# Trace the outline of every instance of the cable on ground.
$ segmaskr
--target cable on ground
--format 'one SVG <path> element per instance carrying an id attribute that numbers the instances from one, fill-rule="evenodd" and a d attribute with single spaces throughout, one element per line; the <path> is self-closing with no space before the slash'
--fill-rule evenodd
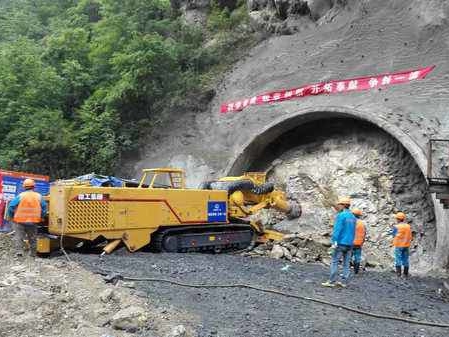
<path id="1" fill-rule="evenodd" d="M 194 284 L 159 278 L 143 278 L 124 276 L 116 273 L 112 274 L 117 278 L 130 281 L 147 282 L 156 282 L 167 283 L 183 287 L 198 288 L 243 288 L 269 293 L 316 303 L 342 309 L 359 314 L 375 318 L 399 321 L 414 324 L 435 327 L 449 328 L 449 324 L 434 322 L 417 320 L 401 317 L 390 315 L 375 313 L 355 308 L 341 304 L 333 303 L 325 300 L 288 293 L 275 289 L 270 289 L 243 283 L 229 284 Z M 97 272 L 102 275 L 110 275 L 110 273 L 101 272 Z"/>

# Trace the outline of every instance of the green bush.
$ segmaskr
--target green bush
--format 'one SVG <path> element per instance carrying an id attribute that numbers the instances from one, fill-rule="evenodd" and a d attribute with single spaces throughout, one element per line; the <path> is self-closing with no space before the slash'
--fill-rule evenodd
<path id="1" fill-rule="evenodd" d="M 248 19 L 245 2 L 241 0 L 233 11 L 213 4 L 209 13 L 206 32 L 200 27 L 187 25 L 181 17 L 170 8 L 170 0 L 0 0 L 0 140 L 2 144 L 0 151 L 0 166 L 6 169 L 26 170 L 49 174 L 55 178 L 91 172 L 110 174 L 118 167 L 123 151 L 134 151 L 139 148 L 139 140 L 154 127 L 173 109 L 182 111 L 189 104 L 196 104 L 190 97 L 209 87 L 215 76 L 234 60 L 236 47 L 246 39 L 239 29 Z"/>

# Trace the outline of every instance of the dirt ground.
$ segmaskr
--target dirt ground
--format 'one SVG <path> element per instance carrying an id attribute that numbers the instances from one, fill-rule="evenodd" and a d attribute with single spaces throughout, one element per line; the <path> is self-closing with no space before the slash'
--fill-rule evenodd
<path id="1" fill-rule="evenodd" d="M 73 255 L 74 259 L 91 270 L 112 270 L 123 275 L 138 277 L 168 278 L 183 282 L 200 283 L 245 283 L 274 288 L 301 295 L 318 298 L 364 310 L 421 320 L 449 323 L 449 303 L 442 287 L 443 279 L 413 276 L 408 280 L 399 279 L 391 272 L 367 272 L 352 279 L 349 287 L 345 289 L 324 289 L 319 284 L 328 277 L 328 268 L 318 264 L 294 264 L 284 261 L 261 257 L 253 258 L 234 255 L 166 254 L 136 253 L 131 254 L 117 252 L 100 261 L 96 255 Z M 368 317 L 323 305 L 245 289 L 206 289 L 188 288 L 156 282 L 135 282 L 136 288 L 150 298 L 159 306 L 171 306 L 199 318 L 196 322 L 191 321 L 198 337 L 265 336 L 422 336 L 445 336 L 449 334 L 449 329 L 424 326 Z"/>
<path id="2" fill-rule="evenodd" d="M 98 254 L 69 254 L 71 263 L 62 255 L 55 255 L 48 259 L 13 258 L 10 237 L 2 235 L 0 239 L 0 336 L 22 337 L 47 336 L 129 337 L 134 336 L 165 337 L 312 336 L 446 336 L 449 329 L 425 326 L 368 317 L 328 306 L 248 289 L 221 289 L 189 288 L 157 282 L 118 280 L 110 283 L 99 272 L 114 273 L 125 276 L 162 278 L 191 283 L 244 283 L 282 290 L 290 293 L 327 300 L 333 303 L 346 305 L 363 310 L 420 320 L 449 323 L 449 298 L 440 278 L 414 276 L 408 280 L 398 279 L 393 273 L 369 271 L 352 279 L 349 288 L 327 289 L 319 285 L 328 277 L 328 267 L 316 263 L 304 264 L 268 258 L 225 254 L 157 254 L 142 252 L 132 254 L 122 249 L 100 259 Z"/>
<path id="3" fill-rule="evenodd" d="M 166 307 L 153 307 L 151 299 L 144 293 L 140 293 L 131 283 L 106 284 L 101 276 L 91 273 L 74 261 L 69 262 L 62 256 L 56 256 L 49 259 L 33 258 L 16 258 L 12 251 L 11 237 L 0 234 L 0 336 L 11 337 L 53 337 L 57 336 L 70 337 L 80 336 L 91 337 L 118 337 L 141 336 L 155 337 L 164 336 L 191 336 L 188 325 L 180 329 L 186 330 L 184 334 L 172 334 L 178 325 L 178 319 L 189 322 L 188 316 L 176 310 Z"/>

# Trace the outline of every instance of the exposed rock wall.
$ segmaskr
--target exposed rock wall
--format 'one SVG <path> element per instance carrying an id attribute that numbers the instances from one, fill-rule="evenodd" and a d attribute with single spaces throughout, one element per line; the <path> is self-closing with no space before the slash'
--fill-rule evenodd
<path id="1" fill-rule="evenodd" d="M 174 115 L 171 121 L 149 135 L 148 148 L 142 150 L 141 159 L 123 168 L 136 176 L 141 168 L 150 166 L 169 165 L 173 159 L 183 156 L 200 169 L 188 171 L 190 187 L 202 180 L 231 172 L 236 173 L 249 168 L 269 144 L 283 134 L 309 121 L 341 116 L 367 121 L 383 129 L 406 148 L 423 173 L 426 169 L 426 144 L 431 137 L 445 138 L 449 133 L 449 115 L 447 109 L 449 105 L 449 42 L 449 2 L 442 0 L 399 0 L 395 1 L 361 0 L 337 1 L 317 22 L 302 16 L 307 22 L 291 35 L 273 36 L 252 49 L 223 79 L 208 109 L 204 112 L 188 111 Z M 293 87 L 308 83 L 409 69 L 434 63 L 436 68 L 425 80 L 380 90 L 339 95 L 312 97 L 269 105 L 248 108 L 239 114 L 219 115 L 219 105 L 224 101 L 236 99 L 275 89 Z M 435 202 L 437 237 L 434 267 L 449 267 L 449 214 Z"/>
<path id="2" fill-rule="evenodd" d="M 435 218 L 432 201 L 427 191 L 427 185 L 422 173 L 413 159 L 400 143 L 383 131 L 368 124 L 346 119 L 333 119 L 309 123 L 285 134 L 267 148 L 251 169 L 267 171 L 270 179 L 280 188 L 286 190 L 290 198 L 296 200 L 302 205 L 303 215 L 297 221 L 281 222 L 276 228 L 284 231 L 315 235 L 329 232 L 336 212 L 331 207 L 339 195 L 350 195 L 353 201 L 353 206 L 362 209 L 367 227 L 368 237 L 364 250 L 366 257 L 373 263 L 385 266 L 392 266 L 391 238 L 388 234 L 390 227 L 395 221 L 392 215 L 399 210 L 407 214 L 415 235 L 411 254 L 412 266 L 417 269 L 423 270 L 431 264 L 436 242 L 436 233 Z"/>

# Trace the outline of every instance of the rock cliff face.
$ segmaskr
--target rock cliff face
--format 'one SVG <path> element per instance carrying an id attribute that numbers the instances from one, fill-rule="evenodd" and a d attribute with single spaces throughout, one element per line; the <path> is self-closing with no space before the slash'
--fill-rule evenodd
<path id="1" fill-rule="evenodd" d="M 363 219 L 367 226 L 368 237 L 364 250 L 368 260 L 378 265 L 390 266 L 392 261 L 391 238 L 388 234 L 390 227 L 395 221 L 392 215 L 399 210 L 406 213 L 415 233 L 415 238 L 411 255 L 413 267 L 423 270 L 432 262 L 436 239 L 435 219 L 432 202 L 427 192 L 427 186 L 423 175 L 409 153 L 387 133 L 368 124 L 344 119 L 336 119 L 309 123 L 302 128 L 285 134 L 264 151 L 251 169 L 267 171 L 269 178 L 280 188 L 286 190 L 290 198 L 296 200 L 302 205 L 303 215 L 296 221 L 282 222 L 275 227 L 285 231 L 305 234 L 329 233 L 335 214 L 331 206 L 339 195 L 350 195 L 353 201 L 353 206 L 361 209 L 364 213 Z"/>
<path id="2" fill-rule="evenodd" d="M 217 93 L 205 112 L 187 111 L 173 116 L 172 120 L 149 136 L 151 146 L 141 152 L 141 159 L 128 167 L 128 172 L 136 174 L 143 167 L 175 164 L 188 167 L 189 185 L 196 186 L 201 180 L 229 173 L 237 174 L 257 165 L 263 153 L 287 133 L 292 132 L 301 135 L 301 128 L 307 123 L 315 121 L 316 131 L 320 129 L 321 121 L 342 118 L 363 121 L 374 133 L 366 139 L 380 138 L 377 143 L 370 142 L 360 143 L 365 159 L 372 162 L 371 170 L 377 169 L 378 182 L 359 172 L 358 165 L 349 176 L 341 175 L 338 181 L 329 182 L 337 192 L 347 185 L 349 177 L 372 191 L 365 207 L 374 211 L 385 209 L 379 219 L 392 208 L 406 207 L 418 212 L 416 226 L 423 218 L 432 227 L 431 212 L 427 210 L 430 196 L 422 187 L 417 188 L 411 182 L 420 180 L 419 186 L 424 186 L 423 178 L 412 172 L 411 166 L 418 167 L 422 174 L 426 174 L 426 144 L 430 138 L 446 138 L 449 133 L 449 90 L 448 86 L 449 72 L 449 2 L 442 0 L 406 0 L 388 1 L 368 0 L 324 1 L 308 1 L 305 14 L 288 12 L 295 4 L 302 4 L 306 1 L 287 2 L 287 17 L 277 14 L 280 24 L 295 19 L 295 28 L 288 32 L 274 29 L 276 33 L 248 52 L 221 81 L 217 88 Z M 253 106 L 239 113 L 219 115 L 219 107 L 222 102 L 241 98 L 268 91 L 322 81 L 404 70 L 432 64 L 437 68 L 424 80 L 379 91 L 360 92 L 342 95 L 320 96 L 262 106 Z M 449 267 L 449 214 L 436 202 L 432 202 L 429 210 L 434 210 L 437 235 L 433 267 Z M 297 177 L 310 175 L 311 154 L 300 147 L 286 155 L 279 153 L 284 166 L 295 167 Z M 330 159 L 338 151 L 346 151 L 341 141 L 329 138 L 329 142 L 323 141 L 310 145 L 315 153 L 326 153 Z M 250 3 L 251 15 L 265 11 L 272 13 L 273 2 L 261 2 Z M 401 188 L 405 191 L 392 193 L 383 206 L 376 204 L 374 195 Z M 346 168 L 327 170 L 323 164 L 317 172 L 330 173 L 345 172 Z M 285 168 L 278 165 L 272 176 L 285 177 Z M 300 178 L 298 185 L 310 190 L 314 182 L 305 183 L 307 179 Z M 371 151 L 378 152 L 381 143 L 387 150 L 370 158 Z M 357 186 L 348 194 L 358 194 L 364 188 Z M 304 158 L 295 162 L 303 164 L 297 167 L 288 158 Z M 418 190 L 422 192 L 422 202 L 418 203 Z M 404 170 L 394 174 L 401 164 Z M 389 134 L 387 142 L 381 135 Z M 426 236 L 432 237 L 433 233 L 426 231 Z M 370 223 L 380 222 L 371 217 Z M 425 247 L 431 252 L 432 243 Z M 380 129 L 385 133 L 374 135 Z M 421 210 L 430 215 L 420 215 Z M 320 197 L 313 203 L 320 204 Z M 317 214 L 326 214 L 321 209 Z"/>

